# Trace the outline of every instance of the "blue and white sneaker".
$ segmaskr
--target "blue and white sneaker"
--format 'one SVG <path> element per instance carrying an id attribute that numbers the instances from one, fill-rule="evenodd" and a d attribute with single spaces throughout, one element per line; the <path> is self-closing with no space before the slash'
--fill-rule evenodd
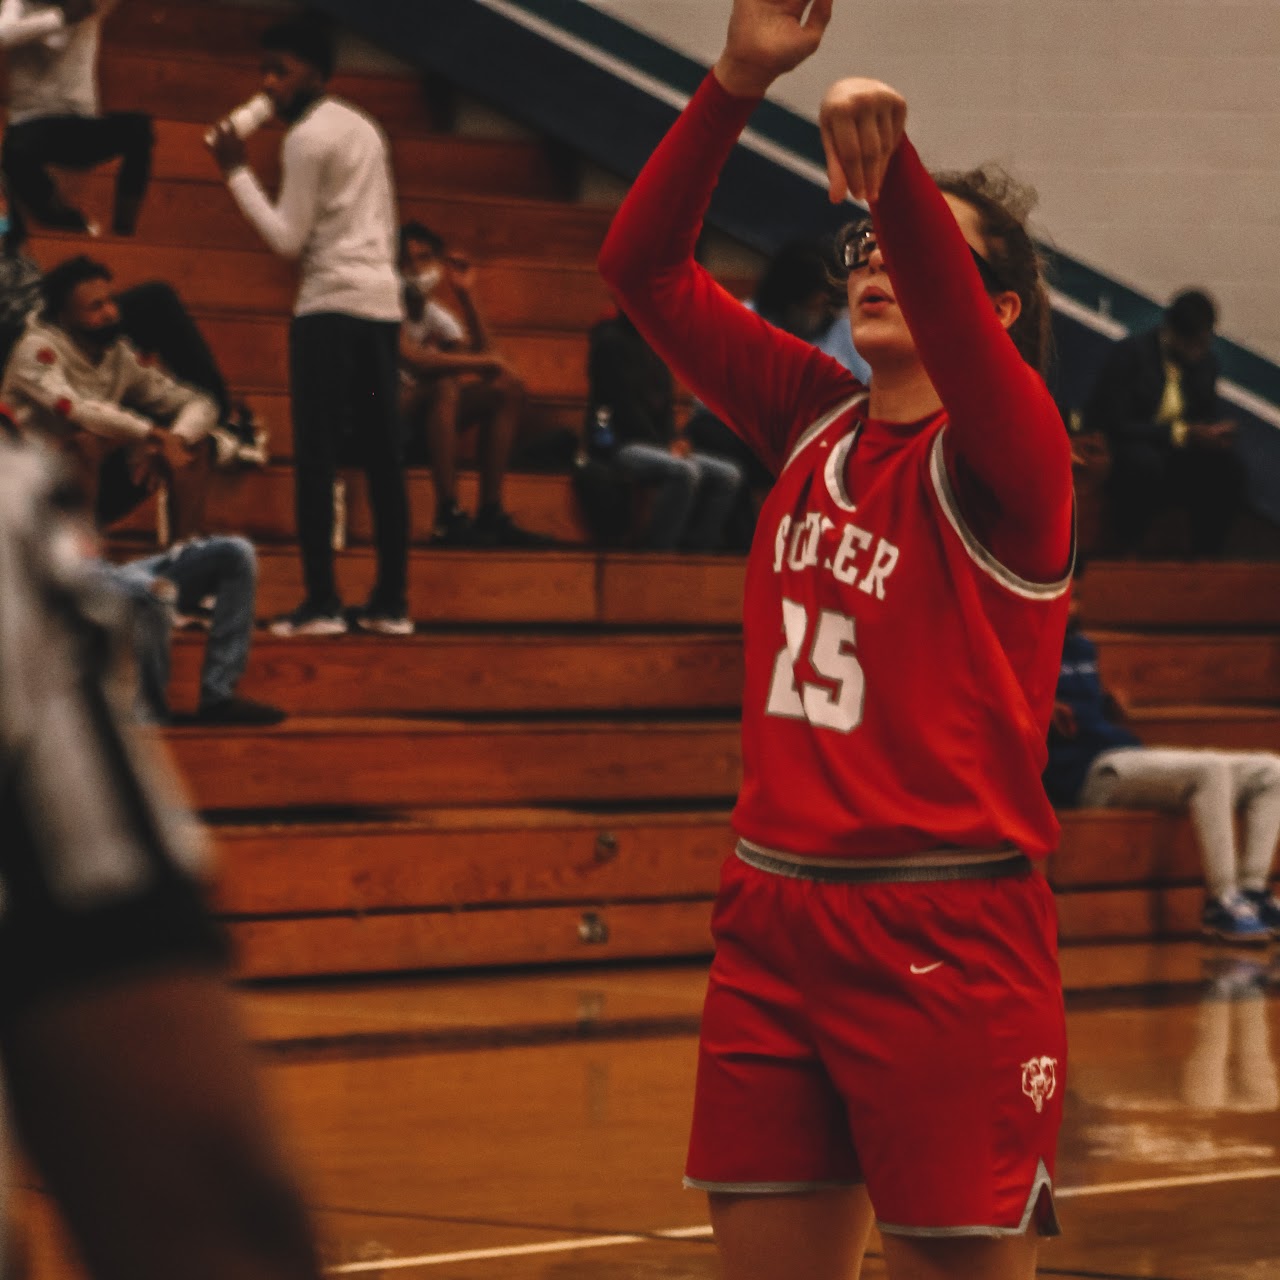
<path id="1" fill-rule="evenodd" d="M 1243 893 L 1236 891 L 1217 899 L 1207 899 L 1201 918 L 1201 930 L 1204 935 L 1229 943 L 1245 945 L 1267 945 L 1272 932 L 1263 922 L 1256 907 Z"/>
<path id="2" fill-rule="evenodd" d="M 1254 890 L 1244 889 L 1241 893 L 1254 908 L 1262 924 L 1269 929 L 1273 936 L 1280 937 L 1280 899 L 1267 890 Z"/>

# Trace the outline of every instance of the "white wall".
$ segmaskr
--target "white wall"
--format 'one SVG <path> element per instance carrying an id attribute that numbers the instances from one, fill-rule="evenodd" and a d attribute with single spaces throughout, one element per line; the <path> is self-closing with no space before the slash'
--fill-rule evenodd
<path id="1" fill-rule="evenodd" d="M 1040 190 L 1038 230 L 1066 252 L 1162 300 L 1182 284 L 1207 284 L 1221 300 L 1227 334 L 1280 360 L 1280 0 L 836 0 L 836 13 L 819 55 L 777 85 L 774 97 L 803 114 L 814 116 L 824 87 L 839 75 L 864 74 L 889 81 L 909 98 L 911 132 L 929 164 L 950 168 L 995 158 Z M 588 0 L 707 63 L 721 47 L 730 0 Z"/>

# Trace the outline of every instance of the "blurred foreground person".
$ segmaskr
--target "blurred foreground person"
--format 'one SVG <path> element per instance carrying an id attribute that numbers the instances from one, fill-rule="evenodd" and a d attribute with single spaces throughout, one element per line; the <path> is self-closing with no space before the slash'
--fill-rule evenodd
<path id="1" fill-rule="evenodd" d="M 98 589 L 90 526 L 68 514 L 50 454 L 40 445 L 21 442 L 10 420 L 0 420 L 0 831 L 0 1053 L 18 1135 L 68 1222 L 89 1273 L 99 1280 L 310 1280 L 320 1275 L 304 1210 L 263 1116 L 247 1051 L 222 979 L 223 944 L 205 909 L 197 877 L 202 860 L 197 828 L 177 799 L 165 767 L 118 711 L 117 659 L 127 648 L 119 594 Z M 0 1229 L 0 1274 L 8 1273 Z"/>

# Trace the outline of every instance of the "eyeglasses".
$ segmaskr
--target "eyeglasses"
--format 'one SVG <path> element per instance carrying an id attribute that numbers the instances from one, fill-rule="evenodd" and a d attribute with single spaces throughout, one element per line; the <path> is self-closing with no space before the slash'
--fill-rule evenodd
<path id="1" fill-rule="evenodd" d="M 835 244 L 836 261 L 849 273 L 866 267 L 878 244 L 873 222 L 868 218 L 846 225 L 838 235 Z M 994 293 L 1006 291 L 1008 287 L 992 264 L 969 245 L 969 248 L 987 291 Z"/>

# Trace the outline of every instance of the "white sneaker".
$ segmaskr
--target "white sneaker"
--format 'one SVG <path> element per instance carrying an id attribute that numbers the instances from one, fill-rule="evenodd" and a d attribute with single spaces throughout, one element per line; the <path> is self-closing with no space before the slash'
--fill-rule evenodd
<path id="1" fill-rule="evenodd" d="M 401 637 L 414 635 L 415 623 L 404 615 L 397 616 L 359 612 L 353 619 L 355 628 L 358 632 L 388 636 Z"/>
<path id="2" fill-rule="evenodd" d="M 280 637 L 331 637 L 345 635 L 349 629 L 346 619 L 340 614 L 324 613 L 303 605 L 293 612 L 270 621 L 268 629 L 271 634 Z"/>

